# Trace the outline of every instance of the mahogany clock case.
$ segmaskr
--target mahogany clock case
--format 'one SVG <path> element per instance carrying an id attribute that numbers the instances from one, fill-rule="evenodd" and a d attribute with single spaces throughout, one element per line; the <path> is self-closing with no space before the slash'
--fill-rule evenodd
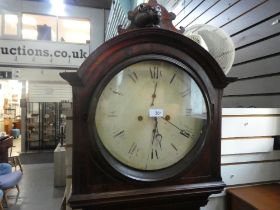
<path id="1" fill-rule="evenodd" d="M 77 73 L 61 73 L 61 76 L 73 86 L 73 185 L 70 203 L 74 208 L 95 209 L 103 208 L 122 209 L 135 209 L 130 206 L 136 206 L 140 209 L 149 209 L 147 205 L 154 209 L 166 207 L 170 209 L 167 204 L 172 199 L 172 206 L 182 206 L 187 203 L 197 209 L 202 205 L 206 204 L 209 194 L 220 192 L 224 187 L 220 173 L 221 101 L 223 88 L 230 82 L 214 59 L 202 47 L 180 34 L 168 30 L 156 28 L 143 28 L 129 31 L 117 36 L 103 44 L 86 59 Z M 192 151 L 190 155 L 170 170 L 166 170 L 147 176 L 143 173 L 143 179 L 139 178 L 142 172 L 132 170 L 109 158 L 107 153 L 102 151 L 98 145 L 98 136 L 90 128 L 89 113 L 93 114 L 91 110 L 91 101 L 97 100 L 100 91 L 110 78 L 127 65 L 138 61 L 148 59 L 161 59 L 175 64 L 186 70 L 193 77 L 200 87 L 207 102 L 208 120 L 204 134 Z"/>

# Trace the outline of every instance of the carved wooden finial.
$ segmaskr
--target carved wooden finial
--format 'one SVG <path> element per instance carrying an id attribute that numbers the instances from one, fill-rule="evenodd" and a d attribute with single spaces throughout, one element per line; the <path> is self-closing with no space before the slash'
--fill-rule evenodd
<path id="1" fill-rule="evenodd" d="M 162 5 L 158 4 L 156 0 L 149 0 L 149 2 L 147 3 L 143 3 L 137 6 L 133 11 L 129 11 L 128 14 L 128 18 L 131 22 L 128 28 L 125 29 L 120 26 L 122 25 L 118 26 L 118 33 L 120 34 L 130 30 L 149 27 L 160 28 L 182 33 L 184 32 L 184 28 L 180 28 L 180 30 L 177 30 L 172 23 L 176 16 L 174 13 L 170 12 L 167 11 Z"/>

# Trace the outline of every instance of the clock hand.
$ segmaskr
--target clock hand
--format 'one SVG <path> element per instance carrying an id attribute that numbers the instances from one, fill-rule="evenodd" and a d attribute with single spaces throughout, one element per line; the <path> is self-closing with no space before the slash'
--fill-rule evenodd
<path id="1" fill-rule="evenodd" d="M 154 145 L 153 147 L 156 135 L 157 125 L 157 121 L 155 117 L 154 120 L 155 118 L 155 123 L 154 127 L 152 131 L 152 147 L 151 156 L 150 156 L 152 160 L 154 156 Z"/>
<path id="2" fill-rule="evenodd" d="M 156 123 L 156 127 L 155 132 L 156 130 L 155 135 L 156 141 L 157 141 L 161 149 L 161 145 L 162 135 L 159 133 L 158 128 L 158 120 L 159 119 L 155 118 Z"/>
<path id="3" fill-rule="evenodd" d="M 156 135 L 156 139 L 160 147 L 161 150 L 161 147 L 162 135 L 158 133 Z"/>
<path id="4" fill-rule="evenodd" d="M 156 97 L 157 83 L 157 81 L 155 84 L 154 91 L 152 95 L 152 101 L 151 106 L 154 106 L 154 101 Z"/>
<path id="5" fill-rule="evenodd" d="M 152 146 L 153 144 L 155 139 L 156 133 L 156 123 L 155 126 L 153 130 L 152 131 L 153 136 L 152 137 Z"/>
<path id="6" fill-rule="evenodd" d="M 159 133 L 158 128 L 158 120 L 155 116 L 154 121 L 155 119 L 155 126 L 153 130 L 153 135 L 152 144 L 153 144 L 155 140 L 156 140 L 156 141 L 159 145 L 161 149 L 161 145 L 162 135 Z"/>
<path id="7" fill-rule="evenodd" d="M 189 133 L 185 130 L 181 129 L 177 126 L 168 120 L 163 117 L 160 117 L 163 119 L 167 122 L 172 125 L 180 131 L 180 134 L 188 138 L 190 137 L 190 133 Z"/>

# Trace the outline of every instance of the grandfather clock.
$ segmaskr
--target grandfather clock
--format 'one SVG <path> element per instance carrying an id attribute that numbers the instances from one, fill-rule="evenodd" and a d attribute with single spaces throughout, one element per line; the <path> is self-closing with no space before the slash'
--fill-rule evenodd
<path id="1" fill-rule="evenodd" d="M 72 207 L 88 210 L 122 209 L 133 210 L 180 209 L 197 210 L 202 206 L 206 205 L 209 195 L 221 192 L 225 186 L 220 175 L 221 119 L 221 101 L 223 89 L 230 81 L 216 62 L 207 51 L 191 40 L 182 35 L 183 29 L 179 31 L 171 24 L 176 15 L 168 13 L 165 8 L 153 0 L 148 3 L 141 4 L 128 14 L 131 24 L 126 30 L 119 27 L 119 35 L 104 43 L 87 58 L 80 68 L 77 73 L 61 73 L 61 76 L 73 86 L 73 181 L 72 194 L 69 202 Z"/>

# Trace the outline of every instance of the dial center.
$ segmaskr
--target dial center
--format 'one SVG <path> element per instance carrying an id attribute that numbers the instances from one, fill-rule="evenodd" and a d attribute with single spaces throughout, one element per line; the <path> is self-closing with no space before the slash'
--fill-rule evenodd
<path id="1" fill-rule="evenodd" d="M 137 120 L 138 118 L 138 121 L 142 121 L 143 119 L 143 117 L 142 116 L 138 116 Z"/>

